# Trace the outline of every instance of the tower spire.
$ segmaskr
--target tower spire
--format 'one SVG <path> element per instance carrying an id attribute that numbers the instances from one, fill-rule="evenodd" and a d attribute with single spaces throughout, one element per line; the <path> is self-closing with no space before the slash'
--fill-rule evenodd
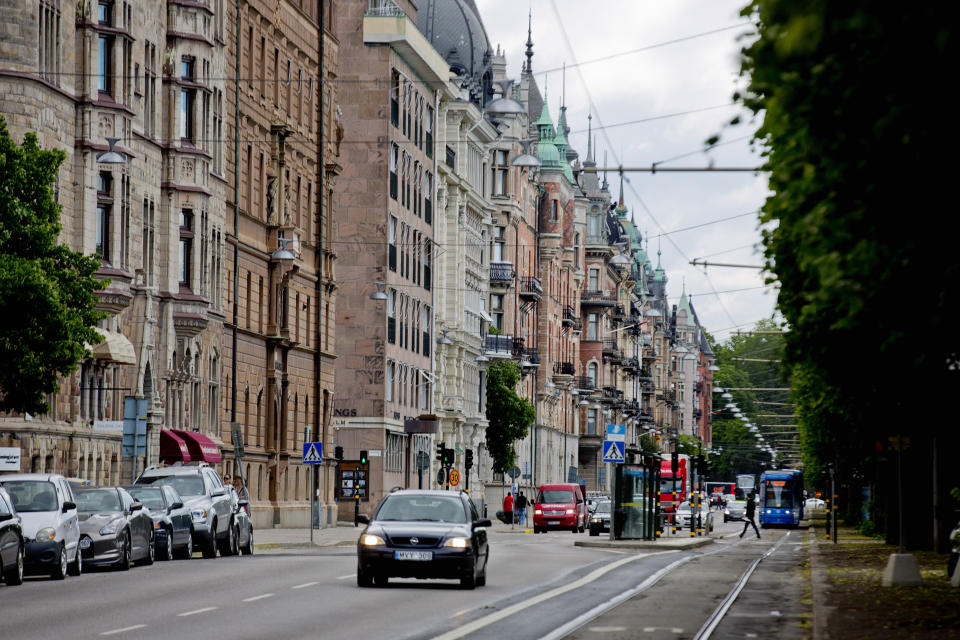
<path id="1" fill-rule="evenodd" d="M 526 62 L 524 70 L 528 73 L 532 73 L 533 42 L 532 39 L 532 6 L 528 13 L 528 38 L 526 42 Z"/>
<path id="2" fill-rule="evenodd" d="M 592 144 L 592 114 L 588 114 L 588 139 L 587 148 L 588 146 L 586 162 L 594 163 L 594 158 Z"/>
<path id="3" fill-rule="evenodd" d="M 623 171 L 621 167 L 620 176 L 620 184 L 619 197 L 618 210 L 625 210 L 624 199 L 624 180 Z"/>
<path id="4" fill-rule="evenodd" d="M 609 186 L 608 184 L 606 167 L 607 165 L 607 151 L 605 151 L 604 156 L 604 166 L 605 168 L 603 176 L 603 181 L 601 187 L 602 190 L 607 191 Z"/>

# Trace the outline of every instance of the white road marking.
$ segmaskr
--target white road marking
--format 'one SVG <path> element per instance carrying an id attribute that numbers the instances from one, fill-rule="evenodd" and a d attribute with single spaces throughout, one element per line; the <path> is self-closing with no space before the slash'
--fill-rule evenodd
<path id="1" fill-rule="evenodd" d="M 356 577 L 356 573 L 351 573 L 353 574 L 349 574 L 337 577 L 334 579 L 341 580 Z"/>
<path id="2" fill-rule="evenodd" d="M 265 593 L 267 594 L 262 594 L 241 600 L 244 602 L 251 602 L 272 597 L 276 594 L 270 593 Z"/>
<path id="3" fill-rule="evenodd" d="M 594 627 L 590 627 L 588 630 L 592 632 L 602 633 L 626 631 L 628 627 L 620 626 L 598 626 Z"/>
<path id="4" fill-rule="evenodd" d="M 179 618 L 180 617 L 185 617 L 198 614 L 203 613 L 217 609 L 217 607 L 211 606 L 212 607 L 207 607 L 190 611 L 177 614 Z"/>
<path id="5" fill-rule="evenodd" d="M 107 636 L 121 633 L 145 627 L 147 626 L 144 624 L 135 625 L 126 627 L 112 630 L 100 633 L 101 636 Z"/>
<path id="6" fill-rule="evenodd" d="M 597 580 L 607 573 L 630 562 L 649 556 L 673 552 L 667 551 L 633 555 L 616 561 L 602 567 L 571 583 L 551 590 L 510 606 L 504 609 L 480 618 L 453 630 L 435 637 L 434 640 L 455 640 L 470 634 L 480 629 L 544 601 L 548 600 Z"/>
<path id="7" fill-rule="evenodd" d="M 291 589 L 300 589 L 312 586 L 319 584 L 319 583 L 315 581 L 316 582 L 310 582 L 298 585 L 291 587 Z"/>
<path id="8" fill-rule="evenodd" d="M 683 629 L 681 628 L 673 628 L 670 630 L 674 633 L 679 634 L 683 633 Z"/>
<path id="9" fill-rule="evenodd" d="M 655 627 L 646 627 L 642 630 L 646 633 L 652 633 L 656 631 L 658 629 Z"/>

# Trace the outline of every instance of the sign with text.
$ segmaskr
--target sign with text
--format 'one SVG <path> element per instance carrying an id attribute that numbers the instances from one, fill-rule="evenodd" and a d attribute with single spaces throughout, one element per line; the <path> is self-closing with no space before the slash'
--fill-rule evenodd
<path id="1" fill-rule="evenodd" d="M 19 472 L 21 468 L 21 451 L 20 447 L 0 447 L 0 471 L 15 471 Z"/>

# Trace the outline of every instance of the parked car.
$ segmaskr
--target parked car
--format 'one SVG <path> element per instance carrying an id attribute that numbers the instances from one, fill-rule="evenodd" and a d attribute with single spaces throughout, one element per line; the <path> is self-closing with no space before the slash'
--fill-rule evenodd
<path id="1" fill-rule="evenodd" d="M 825 501 L 821 499 L 813 497 L 815 498 L 808 498 L 805 502 L 804 506 L 804 510 L 810 512 L 823 511 L 825 508 Z"/>
<path id="2" fill-rule="evenodd" d="M 542 485 L 534 503 L 534 518 L 533 525 L 534 533 L 545 532 L 551 528 L 568 529 L 576 533 L 585 531 L 586 523 L 586 513 L 585 502 L 579 485 L 571 483 Z"/>
<path id="3" fill-rule="evenodd" d="M 235 487 L 227 485 L 227 491 L 230 496 L 233 507 L 235 526 L 234 538 L 236 546 L 235 554 L 252 555 L 254 542 L 253 527 L 248 511 L 248 501 L 239 497 Z"/>
<path id="4" fill-rule="evenodd" d="M 25 545 L 21 521 L 21 517 L 17 513 L 10 496 L 4 489 L 0 487 L 0 577 L 9 585 L 19 585 L 23 583 Z"/>
<path id="5" fill-rule="evenodd" d="M 677 509 L 678 526 L 689 530 L 691 517 L 696 518 L 699 512 L 701 518 L 700 525 L 704 531 L 708 533 L 713 531 L 714 527 L 713 513 L 706 504 L 702 505 L 698 513 L 695 507 L 691 508 L 691 504 L 687 501 L 683 501 Z"/>
<path id="6" fill-rule="evenodd" d="M 609 532 L 611 524 L 611 507 L 612 503 L 608 500 L 603 502 L 598 502 L 591 516 L 589 524 L 589 534 L 592 536 L 597 536 L 603 531 Z"/>
<path id="7" fill-rule="evenodd" d="M 190 509 L 186 508 L 183 500 L 172 486 L 164 485 L 136 485 L 125 488 L 133 498 L 141 502 L 149 512 L 153 520 L 155 553 L 160 560 L 170 560 L 176 557 L 188 559 L 193 555 L 193 529 Z"/>
<path id="8" fill-rule="evenodd" d="M 26 573 L 47 573 L 55 579 L 63 579 L 68 575 L 78 576 L 82 574 L 83 560 L 79 545 L 80 538 L 78 515 L 73 492 L 65 477 L 58 474 L 36 473 L 3 475 L 0 479 L 0 485 L 8 491 L 16 511 L 20 515 L 24 539 L 26 543 L 25 568 Z"/>
<path id="9" fill-rule="evenodd" d="M 491 521 L 480 517 L 473 503 L 465 493 L 423 490 L 397 490 L 384 497 L 371 517 L 360 515 L 359 521 L 367 524 L 358 541 L 357 583 L 360 587 L 385 586 L 391 577 L 459 579 L 462 587 L 470 589 L 485 585 L 489 554 L 487 528 L 491 526 Z"/>
<path id="10" fill-rule="evenodd" d="M 164 467 L 150 467 L 141 474 L 135 484 L 140 485 L 171 485 L 183 499 L 185 506 L 190 509 L 193 522 L 193 545 L 201 550 L 204 558 L 215 558 L 219 547 L 221 556 L 230 555 L 236 547 L 233 537 L 236 530 L 232 503 L 225 487 L 217 472 L 206 463 L 190 464 L 180 466 Z"/>
<path id="11" fill-rule="evenodd" d="M 108 565 L 124 571 L 129 569 L 134 562 L 153 564 L 155 555 L 153 519 L 148 510 L 127 491 L 119 487 L 91 488 L 76 491 L 76 500 L 80 523 L 80 546 L 85 563 L 92 565 Z"/>
<path id="12" fill-rule="evenodd" d="M 735 500 L 729 500 L 724 510 L 723 522 L 742 520 L 745 513 L 747 501 Z"/>

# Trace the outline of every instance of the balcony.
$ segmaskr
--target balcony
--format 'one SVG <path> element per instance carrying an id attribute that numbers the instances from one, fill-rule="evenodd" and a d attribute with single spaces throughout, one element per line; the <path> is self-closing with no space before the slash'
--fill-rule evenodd
<path id="1" fill-rule="evenodd" d="M 623 321 L 626 317 L 623 305 L 618 304 L 613 306 L 612 315 L 613 319 Z"/>
<path id="2" fill-rule="evenodd" d="M 603 340 L 602 354 L 607 356 L 611 356 L 618 352 L 618 345 L 616 340 L 611 338 Z"/>
<path id="3" fill-rule="evenodd" d="M 515 276 L 515 272 L 512 263 L 506 262 L 491 262 L 489 270 L 489 278 L 491 287 L 501 287 L 505 288 L 510 286 Z"/>
<path id="4" fill-rule="evenodd" d="M 630 400 L 626 402 L 623 411 L 632 415 L 640 413 L 640 403 L 636 400 Z"/>
<path id="5" fill-rule="evenodd" d="M 654 418 L 652 412 L 648 410 L 642 410 L 638 413 L 638 417 L 641 422 L 653 422 Z"/>
<path id="6" fill-rule="evenodd" d="M 569 362 L 555 362 L 554 365 L 554 375 L 567 376 L 573 376 L 575 373 L 575 368 L 573 363 Z"/>
<path id="7" fill-rule="evenodd" d="M 540 279 L 536 277 L 523 277 L 519 279 L 519 294 L 521 298 L 539 301 L 543 291 Z"/>
<path id="8" fill-rule="evenodd" d="M 538 350 L 536 347 L 520 348 L 519 359 L 529 361 L 532 366 L 540 366 L 540 355 Z"/>
<path id="9" fill-rule="evenodd" d="M 642 382 L 648 382 L 652 383 L 653 379 L 652 374 L 649 369 L 641 369 L 639 373 L 639 380 Z"/>
<path id="10" fill-rule="evenodd" d="M 416 24 L 408 18 L 400 7 L 392 0 L 368 0 L 368 5 L 363 18 L 363 43 L 369 45 L 387 45 L 398 53 L 423 82 L 445 82 L 449 80 L 449 65 L 417 28 Z"/>
<path id="11" fill-rule="evenodd" d="M 562 324 L 565 326 L 573 327 L 579 324 L 579 318 L 576 314 L 574 308 L 570 306 L 565 306 L 564 309 Z"/>
<path id="12" fill-rule="evenodd" d="M 608 248 L 609 244 L 606 235 L 602 233 L 598 234 L 587 234 L 585 239 L 586 247 L 599 247 Z"/>
<path id="13" fill-rule="evenodd" d="M 622 359 L 622 365 L 626 370 L 631 371 L 635 371 L 639 369 L 640 364 L 637 358 L 630 357 L 626 357 Z"/>
<path id="14" fill-rule="evenodd" d="M 581 307 L 612 307 L 616 305 L 616 296 L 608 290 L 601 291 L 599 290 L 586 290 L 581 293 Z"/>
<path id="15" fill-rule="evenodd" d="M 578 390 L 583 391 L 592 391 L 596 389 L 596 385 L 593 379 L 588 376 L 576 376 L 573 381 L 574 385 Z"/>
<path id="16" fill-rule="evenodd" d="M 602 389 L 601 403 L 602 402 L 609 404 L 618 404 L 624 401 L 623 391 L 613 387 L 607 386 Z"/>
<path id="17" fill-rule="evenodd" d="M 507 358 L 512 357 L 514 340 L 512 336 L 498 335 L 488 335 L 485 337 L 484 352 L 489 357 L 496 357 Z"/>

